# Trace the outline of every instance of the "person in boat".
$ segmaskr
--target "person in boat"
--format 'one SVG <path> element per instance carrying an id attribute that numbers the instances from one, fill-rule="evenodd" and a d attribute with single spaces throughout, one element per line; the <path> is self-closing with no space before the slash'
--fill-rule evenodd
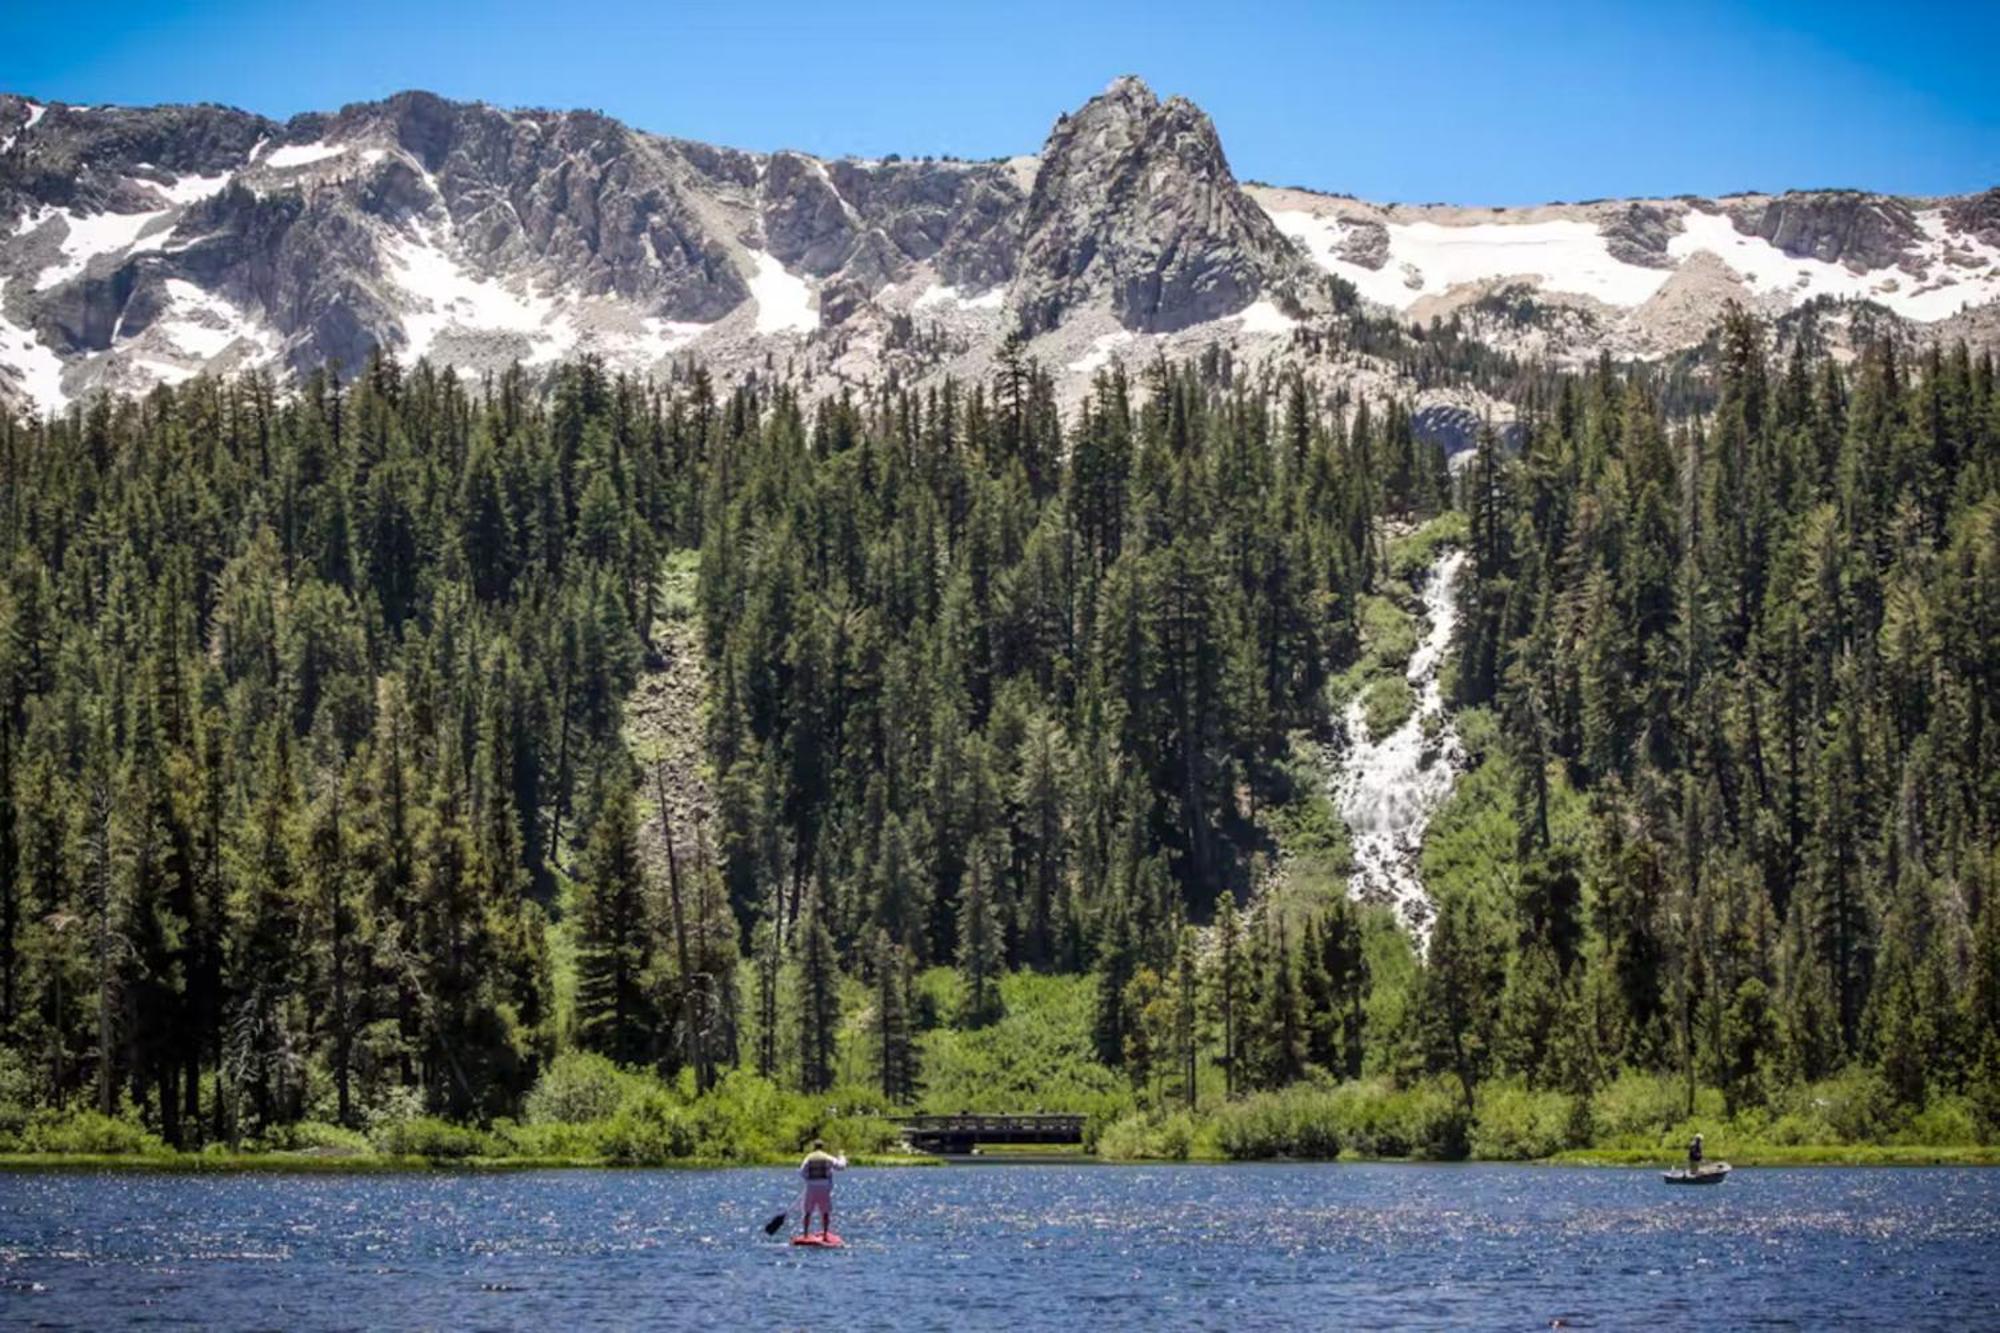
<path id="1" fill-rule="evenodd" d="M 811 1222 L 815 1212 L 821 1217 L 821 1236 L 830 1235 L 830 1224 L 833 1172 L 847 1168 L 846 1157 L 827 1153 L 823 1141 L 815 1139 L 809 1153 L 803 1160 L 798 1171 L 805 1184 L 801 1235 L 810 1235 Z"/>
<path id="2" fill-rule="evenodd" d="M 1687 1154 L 1688 1163 L 1687 1168 L 1688 1174 L 1694 1175 L 1700 1174 L 1703 1168 L 1704 1151 L 1703 1146 L 1703 1137 L 1698 1131 L 1692 1139 L 1688 1147 Z"/>

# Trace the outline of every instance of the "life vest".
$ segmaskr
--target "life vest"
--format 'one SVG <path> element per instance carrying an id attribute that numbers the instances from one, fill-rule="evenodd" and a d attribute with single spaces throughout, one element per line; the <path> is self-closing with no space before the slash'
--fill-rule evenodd
<path id="1" fill-rule="evenodd" d="M 805 1159 L 803 1165 L 804 1177 L 809 1181 L 827 1181 L 832 1178 L 833 1164 L 831 1159 L 818 1154 L 813 1154 Z"/>

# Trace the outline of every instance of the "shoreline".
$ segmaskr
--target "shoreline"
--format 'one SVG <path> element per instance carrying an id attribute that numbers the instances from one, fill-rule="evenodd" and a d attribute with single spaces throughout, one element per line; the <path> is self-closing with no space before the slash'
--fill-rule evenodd
<path id="1" fill-rule="evenodd" d="M 293 1152 L 133 1154 L 0 1153 L 0 1173 L 120 1172 L 170 1174 L 350 1174 L 503 1173 L 552 1170 L 605 1172 L 758 1169 L 792 1166 L 792 1160 L 673 1159 L 654 1163 L 623 1163 L 594 1158 L 439 1158 L 361 1154 L 334 1155 Z M 855 1156 L 853 1166 L 894 1169 L 964 1166 L 990 1167 L 1070 1165 L 1098 1167 L 1225 1166 L 1463 1166 L 1504 1165 L 1600 1169 L 1667 1170 L 1681 1163 L 1670 1155 L 1643 1149 L 1575 1149 L 1537 1160 L 1474 1158 L 1451 1161 L 1411 1158 L 1343 1156 L 1335 1159 L 1108 1158 L 1093 1154 L 980 1154 L 968 1157 L 921 1155 Z M 2000 1145 L 1923 1146 L 1913 1145 L 1803 1145 L 1753 1148 L 1727 1155 L 1732 1166 L 1741 1169 L 1796 1167 L 1831 1168 L 2000 1167 Z"/>

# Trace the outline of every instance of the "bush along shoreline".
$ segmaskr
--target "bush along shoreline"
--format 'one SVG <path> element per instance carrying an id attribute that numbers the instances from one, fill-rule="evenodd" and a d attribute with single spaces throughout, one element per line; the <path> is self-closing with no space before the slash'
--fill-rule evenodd
<path id="1" fill-rule="evenodd" d="M 1188 1108 L 1105 1104 L 1092 1113 L 1079 1160 L 1108 1163 L 1391 1162 L 1499 1162 L 1651 1168 L 1675 1162 L 1695 1131 L 1704 1132 L 1710 1156 L 1739 1166 L 2000 1165 L 2000 1145 L 1980 1143 L 1965 1099 L 1943 1098 L 1915 1113 L 1898 1112 L 1875 1076 L 1859 1071 L 1797 1090 L 1779 1105 L 1730 1116 L 1714 1091 L 1697 1091 L 1691 1116 L 1685 1087 L 1668 1078 L 1629 1073 L 1587 1098 L 1493 1082 L 1468 1101 L 1450 1079 L 1425 1077 L 1402 1086 L 1383 1078 L 1294 1086 Z M 422 1114 L 384 1121 L 367 1131 L 300 1121 L 261 1137 L 190 1152 L 172 1150 L 131 1115 L 107 1116 L 93 1110 L 41 1113 L 0 1126 L 0 1169 L 101 1169 L 316 1172 L 455 1169 L 734 1167 L 790 1165 L 814 1138 L 826 1138 L 863 1166 L 918 1165 L 940 1160 L 903 1147 L 894 1115 L 869 1103 L 865 1090 L 850 1090 L 851 1104 L 789 1092 L 751 1073 L 735 1071 L 704 1095 L 590 1054 L 559 1057 L 527 1098 L 522 1117 L 474 1127 Z"/>

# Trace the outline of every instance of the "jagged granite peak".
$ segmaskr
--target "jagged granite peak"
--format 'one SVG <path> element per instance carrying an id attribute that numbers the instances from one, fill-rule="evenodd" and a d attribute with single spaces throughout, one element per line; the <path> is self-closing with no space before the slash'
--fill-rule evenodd
<path id="1" fill-rule="evenodd" d="M 1290 292 L 1306 275 L 1303 260 L 1266 214 L 1237 186 L 1210 118 L 1183 97 L 1162 102 L 1139 78 L 1125 75 L 1074 113 L 1063 116 L 1048 137 L 1023 222 L 1020 266 L 1011 303 L 1025 331 L 1052 329 L 1073 307 L 1105 299 L 1124 328 L 1144 332 L 1170 331 L 1239 313 L 1265 293 Z"/>

